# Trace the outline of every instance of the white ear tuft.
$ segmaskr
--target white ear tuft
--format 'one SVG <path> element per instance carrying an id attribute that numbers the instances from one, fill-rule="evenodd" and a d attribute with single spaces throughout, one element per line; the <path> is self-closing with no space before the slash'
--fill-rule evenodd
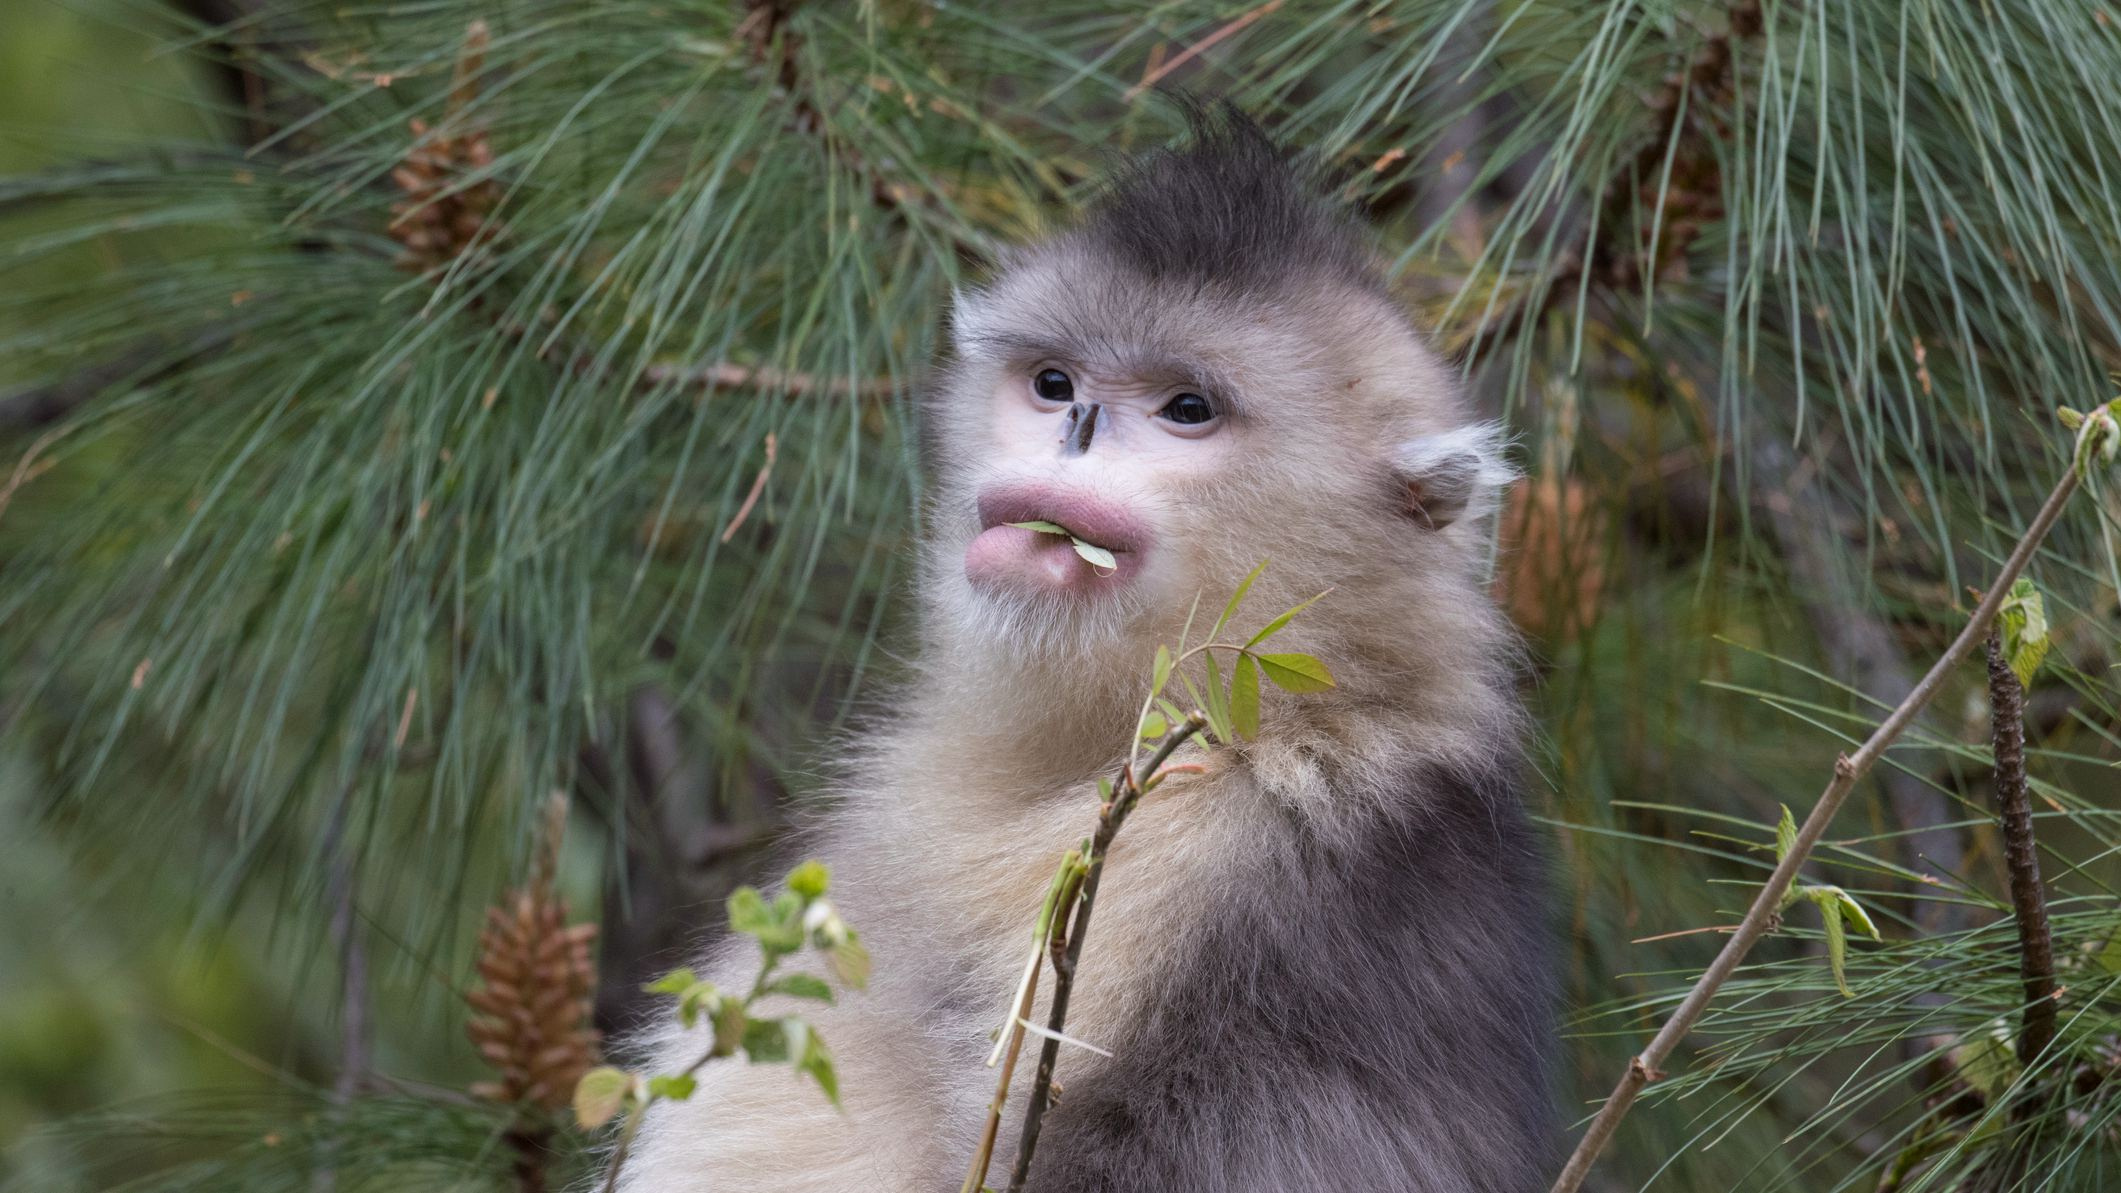
<path id="1" fill-rule="evenodd" d="M 1404 442 L 1395 453 L 1393 463 L 1399 480 L 1406 486 L 1406 513 L 1430 529 L 1441 529 L 1460 519 L 1484 517 L 1498 508 L 1503 490 L 1519 476 L 1507 460 L 1508 437 L 1500 423 L 1488 422 L 1474 424 Z"/>

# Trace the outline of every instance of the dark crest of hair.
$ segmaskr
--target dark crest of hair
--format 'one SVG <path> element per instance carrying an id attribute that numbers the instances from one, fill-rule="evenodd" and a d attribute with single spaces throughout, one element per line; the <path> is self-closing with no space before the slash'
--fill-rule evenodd
<path id="1" fill-rule="evenodd" d="M 1192 133 L 1187 143 L 1141 156 L 1117 169 L 1105 192 L 1090 204 L 1078 233 L 1127 267 L 1155 280 L 1264 289 L 1294 278 L 1316 279 L 1321 275 L 1369 289 L 1384 284 L 1361 227 L 1321 191 L 1316 170 L 1297 162 L 1234 105 L 1224 102 L 1209 106 L 1186 103 Z"/>

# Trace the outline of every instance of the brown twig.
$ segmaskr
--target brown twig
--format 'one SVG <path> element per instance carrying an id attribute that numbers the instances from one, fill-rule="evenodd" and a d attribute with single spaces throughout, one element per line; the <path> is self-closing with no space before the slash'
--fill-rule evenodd
<path id="1" fill-rule="evenodd" d="M 1172 753 L 1206 727 L 1206 714 L 1196 710 L 1167 735 L 1139 773 L 1130 765 L 1122 768 L 1114 798 L 1101 810 L 1077 898 L 1073 900 L 1072 919 L 1065 901 L 1055 912 L 1052 942 L 1053 994 L 1044 1038 L 1007 1193 L 1021 1193 L 1042 1128 L 1042 1120 L 1051 1104 L 1053 1079 L 1071 995 L 1109 845 L 1146 789 L 1140 773 L 1155 777 Z"/>
<path id="2" fill-rule="evenodd" d="M 1929 671 L 1853 754 L 1838 757 L 1832 778 L 1797 831 L 1796 841 L 1777 865 L 1726 944 L 1642 1052 L 1631 1059 L 1627 1070 L 1586 1130 L 1551 1189 L 1551 1193 L 1571 1193 L 1580 1188 L 1591 1167 L 1644 1087 L 1664 1074 L 1660 1068 L 1705 1011 L 1709 1003 L 1772 923 L 1785 893 L 1852 789 L 1940 691 L 1946 679 L 1982 640 L 2008 592 L 2079 486 L 2079 471 L 2072 465 L 2058 481 L 1964 628 Z"/>
<path id="3" fill-rule="evenodd" d="M 2029 800 L 2024 753 L 2024 688 L 2004 656 L 1999 634 L 1991 632 L 1986 642 L 1988 679 L 1991 705 L 1995 801 L 2005 845 L 2005 857 L 2020 948 L 2020 965 L 2025 1001 L 2017 1043 L 2017 1054 L 2022 1066 L 2029 1070 L 2057 1035 L 2054 957 Z"/>
<path id="4" fill-rule="evenodd" d="M 651 365 L 640 373 L 637 383 L 648 388 L 669 385 L 717 391 L 752 389 L 804 397 L 818 396 L 878 400 L 891 398 L 898 391 L 895 383 L 885 378 L 864 379 L 841 377 L 821 378 L 812 374 L 720 362 L 693 368 L 668 365 Z"/>
<path id="5" fill-rule="evenodd" d="M 1131 103 L 1167 76 L 1188 62 L 1283 6 L 1284 0 L 1266 0 L 1268 1 L 1239 15 L 1182 51 L 1149 67 L 1140 80 L 1123 94 L 1123 102 Z"/>
<path id="6" fill-rule="evenodd" d="M 777 438 L 773 432 L 767 432 L 764 438 L 765 460 L 744 500 L 719 537 L 721 543 L 728 543 L 748 518 L 759 500 L 770 476 L 777 455 Z"/>
<path id="7" fill-rule="evenodd" d="M 1022 1023 L 1031 1014 L 1037 986 L 1037 967 L 1035 960 L 1027 974 L 1020 996 L 1012 1008 L 1010 1022 L 1004 1028 L 1006 1039 L 995 1091 L 980 1141 L 960 1193 L 982 1193 L 998 1136 L 1001 1119 L 1024 1037 Z"/>

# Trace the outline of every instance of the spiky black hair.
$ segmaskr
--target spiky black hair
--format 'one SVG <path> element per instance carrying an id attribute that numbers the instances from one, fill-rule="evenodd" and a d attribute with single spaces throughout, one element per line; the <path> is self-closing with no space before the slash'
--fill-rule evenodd
<path id="1" fill-rule="evenodd" d="M 1192 135 L 1183 145 L 1142 155 L 1116 169 L 1104 192 L 1091 203 L 1078 226 L 1078 235 L 1121 265 L 1154 280 L 1263 289 L 1298 277 L 1313 281 L 1321 275 L 1364 288 L 1381 288 L 1383 279 L 1364 233 L 1351 216 L 1322 191 L 1316 169 L 1296 161 L 1232 103 L 1186 104 Z"/>

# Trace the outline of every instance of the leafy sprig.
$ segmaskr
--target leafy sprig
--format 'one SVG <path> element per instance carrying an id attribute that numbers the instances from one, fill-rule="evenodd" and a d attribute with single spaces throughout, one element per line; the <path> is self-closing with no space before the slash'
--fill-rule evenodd
<path id="1" fill-rule="evenodd" d="M 987 1064 L 1001 1067 L 980 1140 L 968 1169 L 961 1193 L 986 1193 L 986 1178 L 1017 1059 L 1026 1034 L 1037 1034 L 1043 1041 L 1009 1190 L 1022 1189 L 1037 1143 L 1043 1114 L 1050 1103 L 1059 1045 L 1066 1043 L 1103 1052 L 1093 1044 L 1067 1036 L 1064 1030 L 1072 985 L 1110 844 L 1142 798 L 1171 776 L 1199 768 L 1169 762 L 1179 748 L 1204 733 L 1219 745 L 1256 737 L 1260 724 L 1260 676 L 1291 692 L 1317 692 L 1335 685 L 1329 669 L 1313 656 L 1296 652 L 1266 653 L 1257 649 L 1326 593 L 1319 594 L 1278 615 L 1242 643 L 1219 640 L 1267 564 L 1263 562 L 1243 577 L 1201 645 L 1186 646 L 1198 608 L 1197 599 L 1181 631 L 1178 650 L 1159 645 L 1126 760 L 1117 775 L 1098 780 L 1099 812 L 1093 833 L 1063 855 L 1034 926 L 1033 943 Z M 1053 969 L 1054 987 L 1047 1024 L 1042 1028 L 1028 1020 L 1042 966 Z M 1182 712 L 1165 694 L 1175 679 L 1195 704 L 1192 712 Z M 1237 656 L 1227 683 L 1216 663 L 1216 652 Z M 1197 681 L 1185 668 L 1197 658 L 1204 675 Z"/>
<path id="2" fill-rule="evenodd" d="M 1784 894 L 1781 905 L 1783 910 L 1800 901 L 1812 902 L 1820 911 L 1827 948 L 1829 967 L 1837 987 L 1844 997 L 1854 997 L 1846 979 L 1846 941 L 1848 929 L 1853 928 L 1875 941 L 1883 940 L 1877 926 L 1864 908 L 1841 887 L 1829 884 L 1793 884 Z M 1784 804 L 1776 831 L 1775 854 L 1779 864 L 1795 846 L 1798 832 L 1792 811 Z"/>
<path id="3" fill-rule="evenodd" d="M 1160 740 L 1185 717 L 1165 694 L 1174 678 L 1206 719 L 1206 732 L 1217 742 L 1226 744 L 1255 737 L 1259 731 L 1261 678 L 1290 693 L 1314 693 L 1336 685 L 1330 670 L 1313 655 L 1295 652 L 1263 652 L 1257 648 L 1286 628 L 1297 615 L 1328 594 L 1323 591 L 1275 617 L 1240 644 L 1220 640 L 1253 584 L 1269 564 L 1263 560 L 1239 583 L 1207 635 L 1209 641 L 1187 647 L 1193 621 L 1191 614 L 1182 630 L 1177 652 L 1160 645 L 1153 661 L 1151 683 L 1136 723 L 1136 758 L 1143 743 Z M 1236 656 L 1227 682 L 1216 657 L 1217 652 Z M 1198 658 L 1203 675 L 1199 682 L 1186 672 L 1184 665 Z"/>
<path id="4" fill-rule="evenodd" d="M 808 947 L 815 950 L 842 987 L 865 988 L 872 964 L 866 949 L 827 897 L 830 872 L 814 859 L 791 870 L 782 893 L 769 902 L 756 888 L 744 885 L 731 894 L 727 904 L 731 930 L 753 938 L 761 952 L 761 965 L 748 990 L 740 995 L 726 991 L 687 968 L 676 969 L 644 987 L 649 992 L 674 998 L 673 1014 L 687 1030 L 710 1024 L 711 1043 L 692 1063 L 675 1073 L 645 1074 L 605 1065 L 584 1075 L 574 1093 L 574 1110 L 583 1128 L 595 1131 L 624 1113 L 623 1131 L 603 1188 L 613 1190 L 631 1142 L 647 1110 L 658 1101 L 686 1101 L 697 1091 L 697 1072 L 711 1061 L 741 1054 L 751 1063 L 786 1063 L 813 1078 L 836 1107 L 840 1104 L 838 1078 L 829 1052 L 817 1032 L 798 1016 L 761 1016 L 755 1009 L 761 1000 L 776 996 L 830 1003 L 836 999 L 832 984 L 810 972 L 779 973 L 781 963 Z"/>

